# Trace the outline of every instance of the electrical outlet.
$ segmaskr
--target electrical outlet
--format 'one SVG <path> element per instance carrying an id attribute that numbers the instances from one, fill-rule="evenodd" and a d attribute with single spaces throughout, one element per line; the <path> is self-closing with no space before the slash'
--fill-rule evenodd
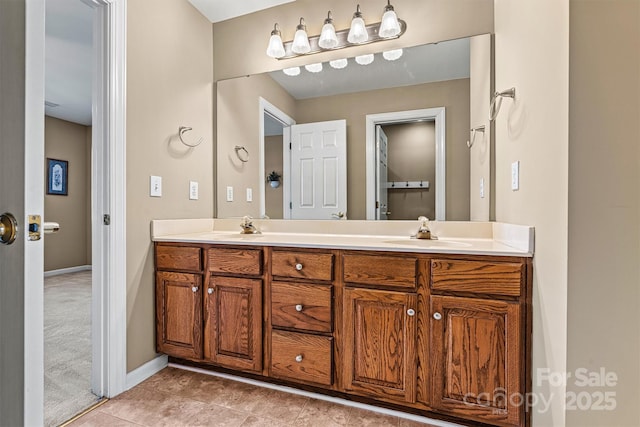
<path id="1" fill-rule="evenodd" d="M 226 201 L 229 202 L 233 202 L 234 196 L 233 191 L 233 187 L 231 186 L 227 186 L 226 191 Z"/>
<path id="2" fill-rule="evenodd" d="M 248 202 L 252 202 L 252 188 L 246 188 L 246 201 Z"/>
<path id="3" fill-rule="evenodd" d="M 514 192 L 515 191 L 519 190 L 519 161 L 517 161 L 512 163 L 511 168 L 511 188 Z"/>
<path id="4" fill-rule="evenodd" d="M 150 176 L 150 196 L 153 197 L 161 197 L 162 195 L 162 178 L 158 176 Z"/>
<path id="5" fill-rule="evenodd" d="M 479 194 L 480 198 L 484 198 L 485 197 L 484 186 L 484 178 L 480 178 Z"/>
<path id="6" fill-rule="evenodd" d="M 198 191 L 198 182 L 194 181 L 190 181 L 189 184 L 189 199 L 192 200 L 198 200 L 199 196 Z"/>

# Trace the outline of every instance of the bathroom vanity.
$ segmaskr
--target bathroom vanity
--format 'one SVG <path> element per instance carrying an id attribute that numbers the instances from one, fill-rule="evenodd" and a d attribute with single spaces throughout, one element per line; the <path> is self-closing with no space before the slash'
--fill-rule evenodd
<path id="1" fill-rule="evenodd" d="M 531 300 L 533 229 L 494 223 L 439 223 L 431 230 L 440 240 L 421 241 L 408 238 L 415 222 L 372 225 L 366 221 L 325 221 L 334 233 L 322 232 L 322 222 L 314 221 L 317 233 L 309 233 L 302 222 L 287 222 L 287 232 L 278 231 L 278 221 L 266 221 L 258 226 L 264 234 L 240 235 L 234 220 L 196 220 L 190 221 L 155 221 L 151 228 L 155 247 L 157 351 L 171 356 L 175 361 L 214 370 L 221 369 L 263 380 L 429 416 L 453 420 L 502 426 L 529 426 L 529 416 L 519 399 L 531 390 Z M 383 233 L 368 234 L 370 227 L 383 227 Z"/>

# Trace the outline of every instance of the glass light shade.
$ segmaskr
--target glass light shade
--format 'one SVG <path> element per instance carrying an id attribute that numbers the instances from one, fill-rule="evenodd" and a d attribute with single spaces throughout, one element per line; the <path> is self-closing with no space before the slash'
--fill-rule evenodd
<path id="1" fill-rule="evenodd" d="M 288 76 L 298 76 L 301 72 L 300 67 L 290 67 L 292 68 L 287 68 L 283 69 L 283 73 Z"/>
<path id="2" fill-rule="evenodd" d="M 359 17 L 354 17 L 352 21 L 349 33 L 347 39 L 349 43 L 357 44 L 362 43 L 368 41 L 368 35 L 365 24 L 363 18 Z"/>
<path id="3" fill-rule="evenodd" d="M 381 37 L 385 38 L 394 37 L 400 34 L 401 29 L 398 20 L 397 16 L 394 10 L 387 8 L 383 15 L 378 34 Z"/>
<path id="4" fill-rule="evenodd" d="M 311 64 L 305 65 L 305 69 L 310 72 L 312 73 L 316 73 L 321 72 L 323 68 L 322 63 L 315 63 Z"/>
<path id="5" fill-rule="evenodd" d="M 307 34 L 305 30 L 298 29 L 295 34 L 291 49 L 294 53 L 299 54 L 305 54 L 311 51 L 310 46 Z"/>
<path id="6" fill-rule="evenodd" d="M 384 59 L 388 60 L 389 61 L 394 61 L 400 58 L 403 54 L 403 50 L 401 49 L 394 49 L 396 50 L 391 50 L 383 52 L 382 54 Z"/>
<path id="7" fill-rule="evenodd" d="M 343 59 L 333 60 L 329 62 L 330 66 L 335 69 L 342 69 L 348 66 L 348 60 L 344 58 Z"/>
<path id="8" fill-rule="evenodd" d="M 360 65 L 367 65 L 371 64 L 374 60 L 374 55 L 372 54 L 365 54 L 367 55 L 363 55 L 357 56 L 355 57 L 355 61 Z"/>
<path id="9" fill-rule="evenodd" d="M 321 48 L 326 49 L 331 49 L 335 48 L 338 44 L 337 34 L 336 36 L 335 28 L 332 23 L 325 23 L 322 29 L 318 44 Z"/>
<path id="10" fill-rule="evenodd" d="M 282 40 L 280 35 L 274 34 L 270 36 L 269 44 L 267 48 L 266 53 L 269 57 L 276 58 L 280 58 L 285 55 L 285 51 Z"/>

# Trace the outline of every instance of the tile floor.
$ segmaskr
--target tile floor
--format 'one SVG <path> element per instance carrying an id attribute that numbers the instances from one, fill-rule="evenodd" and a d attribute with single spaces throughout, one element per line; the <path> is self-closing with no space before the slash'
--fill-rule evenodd
<path id="1" fill-rule="evenodd" d="M 111 400 L 70 424 L 74 427 L 85 426 L 227 426 L 315 426 L 320 427 L 347 426 L 351 427 L 362 426 L 430 427 L 430 425 L 319 400 L 255 386 L 212 376 L 169 367 L 128 391 Z"/>

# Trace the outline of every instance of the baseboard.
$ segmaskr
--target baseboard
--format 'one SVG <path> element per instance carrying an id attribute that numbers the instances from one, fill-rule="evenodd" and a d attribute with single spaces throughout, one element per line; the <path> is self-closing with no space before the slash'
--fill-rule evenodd
<path id="1" fill-rule="evenodd" d="M 79 266 L 66 268 L 47 271 L 44 272 L 44 277 L 56 276 L 57 275 L 72 273 L 84 271 L 88 271 L 92 270 L 92 266 L 90 265 L 82 265 L 84 266 Z"/>
<path id="2" fill-rule="evenodd" d="M 168 364 L 168 355 L 161 355 L 126 374 L 126 391 L 137 385 L 166 367 Z"/>

